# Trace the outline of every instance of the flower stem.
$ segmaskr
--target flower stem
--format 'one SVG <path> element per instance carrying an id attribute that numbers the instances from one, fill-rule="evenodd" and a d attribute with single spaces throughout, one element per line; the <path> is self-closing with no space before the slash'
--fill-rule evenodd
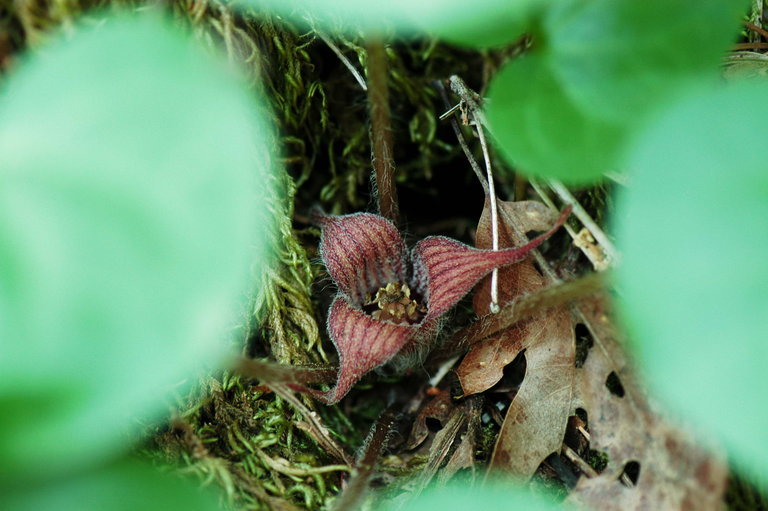
<path id="1" fill-rule="evenodd" d="M 394 427 L 397 414 L 394 406 L 389 406 L 382 413 L 372 427 L 362 449 L 362 452 L 357 462 L 346 488 L 333 507 L 334 511 L 349 511 L 360 509 L 364 499 L 369 482 L 374 473 L 377 463 L 386 449 L 391 432 Z"/>
<path id="2" fill-rule="evenodd" d="M 397 193 L 394 177 L 395 169 L 394 165 L 390 116 L 387 81 L 387 59 L 383 43 L 379 40 L 371 40 L 366 47 L 368 55 L 368 92 L 371 121 L 371 129 L 372 161 L 375 173 L 376 195 L 380 214 L 397 224 L 399 219 L 399 210 Z"/>

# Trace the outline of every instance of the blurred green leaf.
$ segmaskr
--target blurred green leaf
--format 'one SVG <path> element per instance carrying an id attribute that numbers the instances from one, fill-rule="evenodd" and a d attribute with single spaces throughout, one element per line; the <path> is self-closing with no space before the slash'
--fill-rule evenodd
<path id="1" fill-rule="evenodd" d="M 620 124 L 594 118 L 589 109 L 580 108 L 565 93 L 563 86 L 546 62 L 547 56 L 533 55 L 513 60 L 494 77 L 489 90 L 487 117 L 501 151 L 512 163 L 530 175 L 561 179 L 570 182 L 582 183 L 599 179 L 604 171 L 619 160 L 619 153 L 625 136 Z"/>
<path id="2" fill-rule="evenodd" d="M 161 473 L 156 468 L 134 462 L 121 462 L 121 463 L 84 474 L 55 481 L 47 484 L 7 491 L 2 498 L 4 511 L 163 511 L 175 509 L 187 511 L 215 511 L 220 509 L 215 496 L 212 492 L 202 490 L 192 482 Z"/>
<path id="3" fill-rule="evenodd" d="M 388 1 L 368 0 L 315 0 L 311 2 L 300 0 L 237 0 L 242 5 L 249 5 L 261 9 L 268 9 L 302 22 L 311 22 L 328 31 L 363 32 L 374 37 L 392 29 L 403 35 L 418 35 L 428 32 L 447 40 L 466 45 L 483 47 L 494 46 L 512 42 L 522 35 L 530 15 L 548 0 L 476 0 L 472 2 L 457 0 L 392 0 Z"/>
<path id="4" fill-rule="evenodd" d="M 431 488 L 415 499 L 407 502 L 400 510 L 405 511 L 458 510 L 463 511 L 503 511 L 514 510 L 537 511 L 561 511 L 565 508 L 552 500 L 533 494 L 528 490 L 510 483 L 497 482 L 480 487 L 462 486 L 455 484 L 440 488 Z"/>
<path id="5" fill-rule="evenodd" d="M 9 78 L 0 100 L 0 415 L 0 476 L 62 470 L 114 452 L 137 430 L 136 415 L 151 420 L 166 411 L 165 397 L 173 390 L 183 390 L 205 363 L 214 365 L 222 361 L 251 289 L 250 268 L 268 257 L 263 234 L 270 224 L 265 206 L 270 158 L 265 139 L 271 135 L 250 97 L 233 73 L 157 19 L 125 17 L 111 20 L 95 28 L 83 28 L 70 39 L 60 39 L 31 57 Z"/>
<path id="6" fill-rule="evenodd" d="M 526 174 L 544 177 L 553 177 L 576 184 L 598 180 L 605 171 L 617 170 L 634 135 L 661 106 L 693 83 L 716 81 L 721 56 L 738 31 L 739 2 L 676 0 L 564 0 L 550 3 L 534 29 L 534 47 L 526 62 L 511 61 L 491 82 L 487 110 L 489 120 L 504 154 Z"/>
<path id="7" fill-rule="evenodd" d="M 553 60 L 549 66 L 559 78 L 568 96 L 594 116 L 620 122 L 630 128 L 656 106 L 679 91 L 684 93 L 691 79 L 716 81 L 724 52 L 738 37 L 740 16 L 747 10 L 747 1 L 695 0 L 574 0 L 553 3 L 544 20 L 544 29 L 547 35 L 546 49 Z"/>
<path id="8" fill-rule="evenodd" d="M 624 314 L 652 387 L 676 411 L 697 426 L 722 438 L 741 462 L 761 468 L 759 474 L 766 481 L 768 453 L 765 440 L 768 429 L 768 410 L 763 406 L 768 380 L 768 264 L 768 161 L 765 157 L 764 119 L 768 118 L 768 85 L 752 83 L 691 94 L 690 98 L 670 110 L 643 136 L 631 159 L 632 182 L 620 199 L 617 215 L 617 230 L 624 257 L 619 274 Z"/>

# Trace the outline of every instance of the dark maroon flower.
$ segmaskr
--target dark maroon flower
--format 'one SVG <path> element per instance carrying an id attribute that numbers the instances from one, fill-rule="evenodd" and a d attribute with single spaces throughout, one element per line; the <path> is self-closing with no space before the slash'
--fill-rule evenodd
<path id="1" fill-rule="evenodd" d="M 562 225 L 569 211 L 564 211 L 554 228 L 521 247 L 496 251 L 477 249 L 443 236 L 432 236 L 419 241 L 409 253 L 397 229 L 389 220 L 376 214 L 360 213 L 342 216 L 330 216 L 320 213 L 314 214 L 314 220 L 322 229 L 320 252 L 329 273 L 339 288 L 331 307 L 328 318 L 329 334 L 339 353 L 340 364 L 336 386 L 326 393 L 309 391 L 326 403 L 337 403 L 364 374 L 384 364 L 402 351 L 413 350 L 433 340 L 436 335 L 440 318 L 473 288 L 475 284 L 495 268 L 522 260 Z"/>

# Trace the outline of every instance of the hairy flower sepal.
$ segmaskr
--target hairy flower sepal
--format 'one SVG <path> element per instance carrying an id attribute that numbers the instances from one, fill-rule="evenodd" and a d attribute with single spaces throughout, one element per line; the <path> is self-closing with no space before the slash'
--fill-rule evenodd
<path id="1" fill-rule="evenodd" d="M 495 268 L 522 260 L 562 225 L 571 209 L 566 209 L 551 230 L 521 247 L 495 251 L 475 248 L 444 236 L 432 236 L 419 241 L 409 253 L 396 227 L 387 219 L 376 214 L 360 213 L 342 216 L 330 216 L 316 211 L 312 218 L 322 229 L 320 252 L 329 273 L 338 287 L 338 293 L 331 306 L 328 318 L 328 332 L 339 354 L 339 369 L 336 385 L 326 393 L 302 388 L 326 403 L 337 403 L 364 374 L 386 363 L 403 350 L 414 349 L 433 340 L 436 335 L 440 318 L 464 296 L 485 276 Z"/>

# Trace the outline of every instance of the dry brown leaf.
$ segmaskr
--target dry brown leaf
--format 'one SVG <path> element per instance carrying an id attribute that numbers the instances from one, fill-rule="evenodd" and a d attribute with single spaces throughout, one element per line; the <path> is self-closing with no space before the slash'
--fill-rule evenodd
<path id="1" fill-rule="evenodd" d="M 690 435 L 663 419 L 651 406 L 632 375 L 606 308 L 606 297 L 602 296 L 584 300 L 578 307 L 579 318 L 590 331 L 594 342 L 583 367 L 578 370 L 576 405 L 587 410 L 592 449 L 607 453 L 609 461 L 604 471 L 595 477 L 581 478 L 569 497 L 570 501 L 591 509 L 632 511 L 637 510 L 692 510 L 701 511 L 721 509 L 723 493 L 726 487 L 727 469 L 724 463 L 704 450 Z M 629 462 L 639 463 L 639 471 L 634 487 L 628 487 L 620 480 Z M 605 384 L 610 374 L 615 374 L 612 393 Z"/>
<path id="2" fill-rule="evenodd" d="M 575 368 L 574 331 L 568 311 L 559 308 L 529 322 L 541 328 L 530 336 L 530 348 L 526 350 L 526 373 L 520 389 L 508 408 L 491 460 L 491 467 L 508 472 L 516 476 L 527 479 L 533 475 L 540 464 L 550 454 L 560 450 L 571 407 Z"/>
<path id="3" fill-rule="evenodd" d="M 519 323 L 515 326 L 485 341 L 472 346 L 456 370 L 463 390 L 465 394 L 473 394 L 485 391 L 501 379 L 504 367 L 511 362 L 520 351 L 527 348 L 529 335 L 541 330 L 535 326 L 530 330 L 526 325 L 539 321 L 535 318 Z M 499 224 L 499 247 L 520 246 L 528 241 L 511 226 L 516 225 L 520 232 L 548 229 L 558 216 L 542 204 L 534 201 L 508 202 L 498 200 Z M 526 260 L 506 267 L 499 270 L 499 303 L 503 305 L 510 302 L 520 295 L 531 293 L 544 287 L 545 281 L 530 261 Z M 476 288 L 473 298 L 473 304 L 476 314 L 481 317 L 490 314 L 490 277 L 486 277 Z M 489 206 L 487 200 L 478 225 L 476 245 L 481 248 L 492 247 Z"/>
<path id="4" fill-rule="evenodd" d="M 434 396 L 419 412 L 414 422 L 406 447 L 408 450 L 413 449 L 420 445 L 427 437 L 429 433 L 429 428 L 427 424 L 427 419 L 433 419 L 439 422 L 441 426 L 445 425 L 448 418 L 451 414 L 456 406 L 451 397 L 449 389 L 440 389 L 438 394 Z"/>
<path id="5" fill-rule="evenodd" d="M 526 374 L 521 386 L 507 413 L 492 456 L 491 466 L 522 478 L 530 478 L 543 460 L 551 453 L 559 451 L 570 411 L 574 374 L 575 340 L 573 326 L 568 311 L 563 307 L 557 307 L 536 315 L 473 346 L 456 371 L 465 394 L 477 393 L 488 389 L 501 379 L 504 368 L 524 349 L 526 360 Z M 556 215 L 542 204 L 535 202 L 500 202 L 499 207 L 499 247 L 518 246 L 526 242 L 522 233 L 532 230 L 544 230 L 550 226 Z M 529 260 L 505 267 L 499 271 L 499 301 L 502 305 L 521 295 L 537 291 L 543 288 L 547 282 Z M 488 314 L 490 302 L 490 278 L 486 278 L 478 287 L 474 296 L 474 308 L 479 317 Z M 491 247 L 490 214 L 487 204 L 480 219 L 477 234 L 477 246 L 483 248 Z"/>
<path id="6" fill-rule="evenodd" d="M 465 412 L 468 416 L 467 430 L 459 437 L 459 444 L 444 467 L 439 473 L 437 482 L 438 486 L 442 486 L 449 482 L 460 470 L 465 469 L 469 470 L 474 477 L 475 463 L 476 439 L 481 423 L 481 410 L 482 396 L 472 396 L 465 401 Z"/>
<path id="7" fill-rule="evenodd" d="M 436 433 L 432 444 L 430 448 L 429 455 L 427 462 L 421 471 L 416 483 L 416 487 L 411 497 L 412 498 L 416 497 L 432 480 L 450 453 L 460 434 L 467 424 L 470 416 L 468 412 L 470 405 L 467 400 L 453 410 L 450 416 L 442 429 Z"/>

